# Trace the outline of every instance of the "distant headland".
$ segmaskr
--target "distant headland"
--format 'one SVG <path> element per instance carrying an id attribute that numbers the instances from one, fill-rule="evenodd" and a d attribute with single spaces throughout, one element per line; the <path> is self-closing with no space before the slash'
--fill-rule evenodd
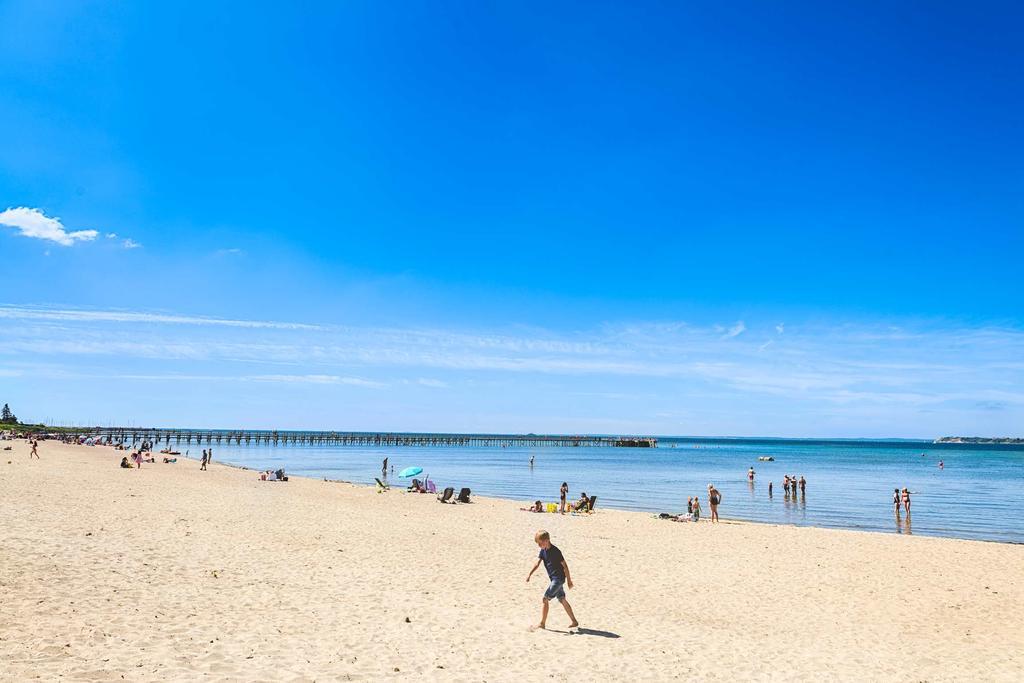
<path id="1" fill-rule="evenodd" d="M 935 440 L 935 443 L 960 444 L 995 444 L 1018 445 L 1024 445 L 1024 438 L 996 437 L 997 438 L 981 437 L 946 436 Z"/>

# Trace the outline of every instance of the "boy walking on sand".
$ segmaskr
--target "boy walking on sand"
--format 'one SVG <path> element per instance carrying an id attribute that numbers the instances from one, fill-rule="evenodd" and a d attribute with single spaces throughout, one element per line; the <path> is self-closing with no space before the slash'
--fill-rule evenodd
<path id="1" fill-rule="evenodd" d="M 550 584 L 544 594 L 543 599 L 542 616 L 539 624 L 535 628 L 545 629 L 550 599 L 558 599 L 565 610 L 571 621 L 569 628 L 577 628 L 578 624 L 571 607 L 566 598 L 565 588 L 574 588 L 568 566 L 560 550 L 550 542 L 549 532 L 541 530 L 536 533 L 535 540 L 540 549 L 537 561 L 525 580 L 528 582 L 541 563 L 544 563 L 550 580 Z"/>

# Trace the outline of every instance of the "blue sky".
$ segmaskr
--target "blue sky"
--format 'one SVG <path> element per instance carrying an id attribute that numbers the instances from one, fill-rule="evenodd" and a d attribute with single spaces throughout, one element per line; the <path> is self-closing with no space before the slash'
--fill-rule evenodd
<path id="1" fill-rule="evenodd" d="M 1024 10 L 1012 3 L 857 3 L 823 8 L 819 3 L 565 3 L 557 7 L 516 3 L 303 3 L 300 9 L 257 3 L 0 3 L 0 394 L 22 417 L 59 421 L 355 429 L 606 432 L 811 436 L 934 436 L 951 433 L 1024 435 L 1024 286 L 1020 258 L 1024 244 L 1024 47 Z"/>

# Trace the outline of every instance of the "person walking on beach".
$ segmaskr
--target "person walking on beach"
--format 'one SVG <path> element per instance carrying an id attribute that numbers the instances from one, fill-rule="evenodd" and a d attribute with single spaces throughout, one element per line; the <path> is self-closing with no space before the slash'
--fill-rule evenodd
<path id="1" fill-rule="evenodd" d="M 708 489 L 709 503 L 711 511 L 711 522 L 719 522 L 718 511 L 718 506 L 723 498 L 720 493 L 712 484 L 708 484 Z"/>
<path id="2" fill-rule="evenodd" d="M 540 529 L 535 535 L 535 541 L 540 548 L 537 561 L 528 575 L 527 583 L 543 561 L 549 577 L 550 583 L 543 596 L 542 613 L 540 623 L 534 628 L 545 629 L 550 599 L 558 599 L 571 621 L 569 629 L 578 627 L 578 623 L 573 611 L 565 596 L 565 588 L 572 589 L 574 584 L 567 564 L 561 551 L 551 543 L 549 532 Z"/>
<path id="3" fill-rule="evenodd" d="M 382 478 L 386 478 L 387 476 L 388 462 L 389 458 L 385 457 L 383 460 L 382 465 Z"/>
<path id="4" fill-rule="evenodd" d="M 566 504 L 567 496 L 569 489 L 567 483 L 563 481 L 560 488 L 560 513 L 563 514 L 566 512 Z"/>
<path id="5" fill-rule="evenodd" d="M 201 470 L 203 471 L 207 470 L 207 465 L 209 458 L 208 452 L 204 449 L 202 454 L 201 465 Z"/>
<path id="6" fill-rule="evenodd" d="M 36 459 L 40 459 L 38 452 L 38 440 L 32 440 L 31 444 L 30 460 L 34 456 Z"/>

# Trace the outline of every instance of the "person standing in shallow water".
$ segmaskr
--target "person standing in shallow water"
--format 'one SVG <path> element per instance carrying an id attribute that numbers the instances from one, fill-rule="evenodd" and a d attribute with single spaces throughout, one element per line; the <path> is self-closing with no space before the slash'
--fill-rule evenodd
<path id="1" fill-rule="evenodd" d="M 382 478 L 386 478 L 387 476 L 388 462 L 389 458 L 385 457 L 383 460 L 382 465 Z"/>
<path id="2" fill-rule="evenodd" d="M 805 495 L 806 481 L 803 475 L 802 474 L 799 480 L 799 486 L 801 495 Z"/>
<path id="3" fill-rule="evenodd" d="M 718 507 L 722 499 L 720 492 L 710 483 L 708 487 L 709 504 L 711 511 L 710 521 L 715 522 L 719 522 Z"/>

